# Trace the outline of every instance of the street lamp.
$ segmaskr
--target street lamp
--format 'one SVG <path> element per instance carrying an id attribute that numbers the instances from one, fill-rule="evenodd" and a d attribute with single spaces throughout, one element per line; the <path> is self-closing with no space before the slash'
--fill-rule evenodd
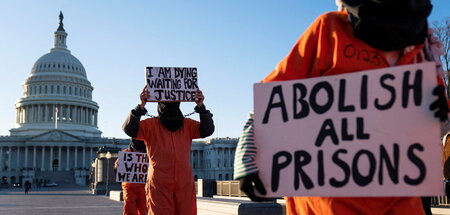
<path id="1" fill-rule="evenodd" d="M 110 160 L 112 156 L 110 152 L 108 151 L 106 155 L 107 163 L 107 176 L 106 187 L 106 191 L 105 196 L 109 196 L 109 160 Z"/>

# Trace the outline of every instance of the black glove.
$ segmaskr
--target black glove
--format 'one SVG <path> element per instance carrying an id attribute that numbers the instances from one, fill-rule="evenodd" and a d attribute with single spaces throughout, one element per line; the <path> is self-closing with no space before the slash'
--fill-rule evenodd
<path id="1" fill-rule="evenodd" d="M 448 111 L 447 100 L 445 94 L 445 87 L 441 85 L 439 85 L 435 87 L 433 91 L 433 95 L 438 96 L 438 99 L 433 102 L 430 106 L 429 108 L 430 110 L 435 112 L 434 116 L 439 119 L 440 119 L 441 122 L 448 120 L 448 114 L 447 116 L 449 109 Z"/>
<path id="2" fill-rule="evenodd" d="M 251 200 L 256 202 L 269 201 L 269 199 L 263 197 L 259 197 L 255 195 L 254 190 L 256 187 L 256 190 L 260 193 L 264 195 L 266 194 L 266 191 L 258 175 L 258 173 L 254 173 L 243 178 L 239 179 L 240 183 L 240 188 L 243 192 L 247 194 L 247 195 Z"/>
<path id="3" fill-rule="evenodd" d="M 140 117 L 146 114 L 147 112 L 147 110 L 145 108 L 143 109 L 142 110 L 138 104 L 134 109 L 131 110 L 133 116 L 136 117 Z"/>

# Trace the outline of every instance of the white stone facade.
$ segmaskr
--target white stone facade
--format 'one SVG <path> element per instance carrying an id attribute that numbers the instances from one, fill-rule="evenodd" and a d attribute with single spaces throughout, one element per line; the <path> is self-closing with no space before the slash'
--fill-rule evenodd
<path id="1" fill-rule="evenodd" d="M 204 141 L 194 141 L 191 148 L 191 165 L 193 170 L 193 174 L 195 179 L 214 179 L 219 181 L 226 180 L 233 180 L 233 169 L 235 150 L 238 142 L 238 138 L 214 138 Z"/>

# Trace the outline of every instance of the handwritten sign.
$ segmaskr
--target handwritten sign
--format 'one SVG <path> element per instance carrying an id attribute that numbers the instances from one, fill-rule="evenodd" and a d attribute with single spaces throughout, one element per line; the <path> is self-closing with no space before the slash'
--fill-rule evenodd
<path id="1" fill-rule="evenodd" d="M 197 72 L 197 68 L 185 67 L 146 67 L 146 78 L 147 88 L 150 94 L 150 98 L 149 101 L 194 101 L 194 97 L 196 93 L 199 89 L 198 85 Z"/>
<path id="2" fill-rule="evenodd" d="M 146 154 L 144 153 L 131 152 L 119 151 L 118 160 L 118 164 L 116 178 L 116 182 L 121 182 L 138 183 L 145 184 L 147 179 L 147 174 L 148 170 L 149 160 Z"/>
<path id="3" fill-rule="evenodd" d="M 431 93 L 436 84 L 436 74 L 434 62 L 346 74 L 281 82 L 259 83 L 254 85 L 255 131 L 255 141 L 258 146 L 257 164 L 260 171 L 260 176 L 268 192 L 267 196 L 273 197 L 290 196 L 430 196 L 443 194 L 440 134 L 439 122 L 429 109 L 429 105 L 436 99 Z"/>

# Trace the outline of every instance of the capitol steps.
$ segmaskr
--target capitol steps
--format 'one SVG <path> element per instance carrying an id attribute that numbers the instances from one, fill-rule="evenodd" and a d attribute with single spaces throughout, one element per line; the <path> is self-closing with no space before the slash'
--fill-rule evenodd
<path id="1" fill-rule="evenodd" d="M 74 171 L 72 170 L 70 171 L 37 171 L 35 177 L 38 180 L 42 179 L 51 182 L 56 182 L 57 185 L 58 183 L 58 187 L 69 187 L 74 185 L 75 184 Z"/>

